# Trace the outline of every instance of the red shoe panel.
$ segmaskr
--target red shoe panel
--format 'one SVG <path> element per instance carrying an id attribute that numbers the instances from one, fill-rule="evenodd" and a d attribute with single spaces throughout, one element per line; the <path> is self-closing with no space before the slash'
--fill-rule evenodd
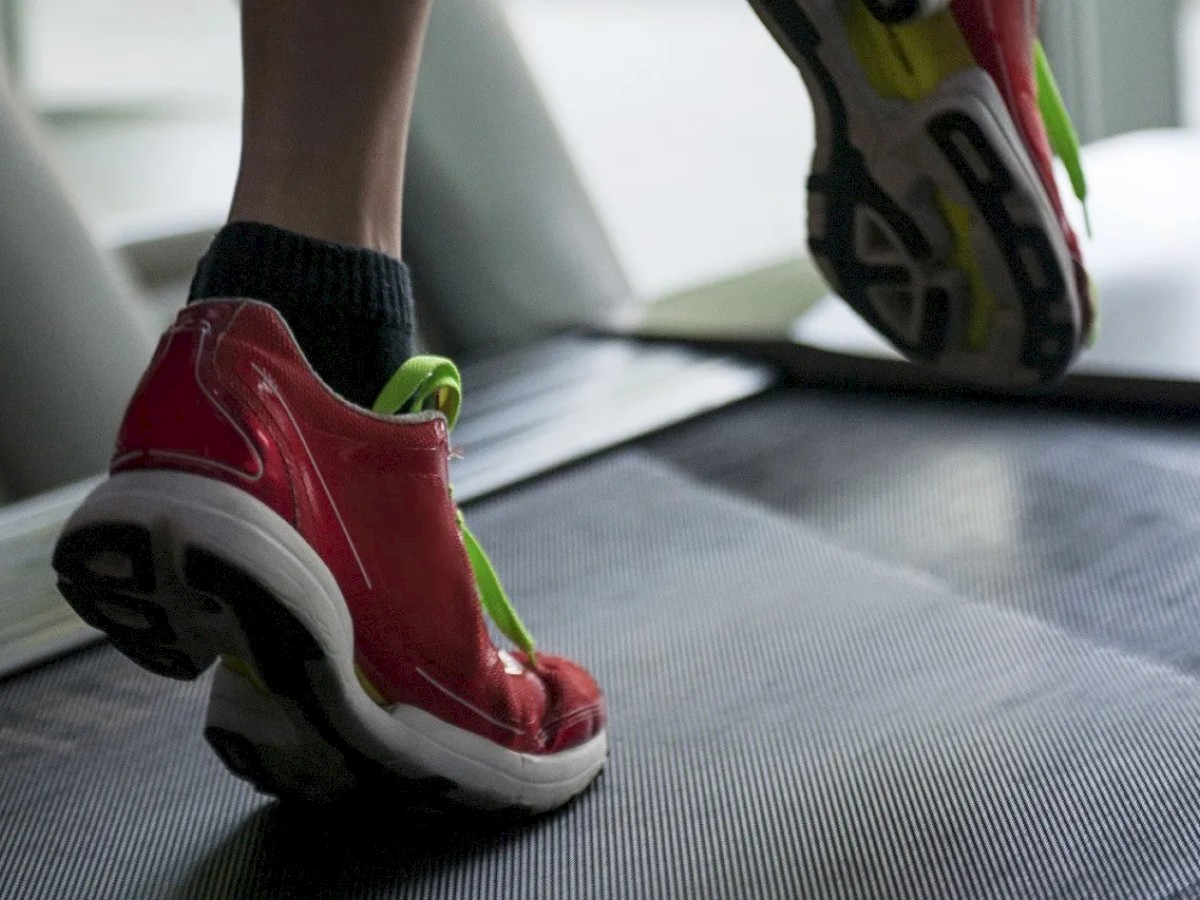
<path id="1" fill-rule="evenodd" d="M 322 558 L 335 577 L 354 622 L 356 661 L 387 702 L 418 706 L 447 722 L 520 752 L 556 752 L 584 742 L 599 732 L 605 718 L 599 689 L 584 670 L 565 660 L 547 656 L 536 671 L 515 656 L 498 653 L 486 628 L 449 491 L 447 428 L 441 415 L 380 417 L 341 401 L 314 375 L 278 314 L 264 304 L 242 301 L 212 301 L 187 307 L 163 339 L 153 364 L 139 387 L 121 429 L 111 470 L 176 469 L 215 478 L 253 495 L 291 523 Z"/>

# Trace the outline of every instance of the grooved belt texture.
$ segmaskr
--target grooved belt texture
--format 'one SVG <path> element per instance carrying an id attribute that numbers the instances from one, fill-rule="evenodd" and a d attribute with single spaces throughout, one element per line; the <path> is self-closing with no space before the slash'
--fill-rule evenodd
<path id="1" fill-rule="evenodd" d="M 917 568 L 880 561 L 794 517 L 701 484 L 671 466 L 630 450 L 472 508 L 470 515 L 542 647 L 586 659 L 608 691 L 612 715 L 610 768 L 596 787 L 556 816 L 500 827 L 414 821 L 398 808 L 379 823 L 362 808 L 306 815 L 268 803 L 220 770 L 198 737 L 204 684 L 178 685 L 145 675 L 107 648 L 87 651 L 0 687 L 0 897 L 228 897 L 613 898 L 972 897 L 1185 898 L 1200 881 L 1200 687 L 1177 668 L 1074 632 L 1019 608 L 968 598 Z M 870 502 L 865 487 L 846 504 Z M 686 428 L 667 440 L 694 442 Z M 855 491 L 852 464 L 842 487 Z"/>
<path id="2" fill-rule="evenodd" d="M 847 395 L 817 392 L 781 392 L 681 428 L 651 442 L 648 449 L 693 475 L 800 520 L 881 561 L 929 574 L 954 593 L 1043 619 L 1066 630 L 1193 675 L 1200 675 L 1200 423 L 1171 425 L 1111 419 L 1042 408 Z"/>

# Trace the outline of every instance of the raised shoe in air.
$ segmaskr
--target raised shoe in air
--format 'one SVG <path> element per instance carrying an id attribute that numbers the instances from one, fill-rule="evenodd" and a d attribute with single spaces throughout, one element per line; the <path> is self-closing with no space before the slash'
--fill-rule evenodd
<path id="1" fill-rule="evenodd" d="M 1062 157 L 1080 200 L 1087 195 L 1075 136 L 1036 34 L 1037 0 L 749 0 L 769 29 L 800 70 L 813 100 L 817 137 L 808 188 L 809 246 L 831 286 L 900 352 L 957 380 L 989 386 L 1033 387 L 1060 379 L 1090 336 L 1094 318 L 1093 302 L 1076 235 L 1067 222 L 1053 175 L 1052 152 Z"/>

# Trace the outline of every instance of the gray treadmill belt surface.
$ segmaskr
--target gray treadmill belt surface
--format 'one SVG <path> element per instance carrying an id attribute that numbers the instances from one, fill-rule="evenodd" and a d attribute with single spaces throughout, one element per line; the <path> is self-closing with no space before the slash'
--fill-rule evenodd
<path id="1" fill-rule="evenodd" d="M 3 683 L 0 700 L 0 898 L 446 897 L 563 898 L 975 897 L 1200 898 L 1200 554 L 1200 449 L 1193 430 L 998 406 L 790 391 L 770 394 L 473 506 L 467 511 L 542 646 L 586 660 L 607 690 L 612 714 L 610 768 L 595 787 L 559 814 L 524 823 L 424 819 L 387 807 L 305 811 L 274 803 L 225 773 L 199 737 L 206 684 L 155 680 L 107 647 L 92 648 Z"/>

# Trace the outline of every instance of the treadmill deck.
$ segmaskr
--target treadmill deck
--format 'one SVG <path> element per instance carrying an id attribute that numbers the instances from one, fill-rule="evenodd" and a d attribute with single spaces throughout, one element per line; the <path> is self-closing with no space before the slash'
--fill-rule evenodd
<path id="1" fill-rule="evenodd" d="M 0 685 L 0 898 L 179 898 L 306 897 L 568 898 L 973 897 L 1200 898 L 1200 508 L 1200 449 L 1190 429 L 1014 407 L 780 390 L 471 506 L 467 513 L 541 646 L 586 660 L 608 692 L 612 714 L 610 767 L 595 787 L 559 814 L 526 822 L 411 818 L 401 809 L 302 810 L 273 803 L 223 771 L 199 736 L 206 684 L 156 680 L 107 647 L 90 648 Z"/>

